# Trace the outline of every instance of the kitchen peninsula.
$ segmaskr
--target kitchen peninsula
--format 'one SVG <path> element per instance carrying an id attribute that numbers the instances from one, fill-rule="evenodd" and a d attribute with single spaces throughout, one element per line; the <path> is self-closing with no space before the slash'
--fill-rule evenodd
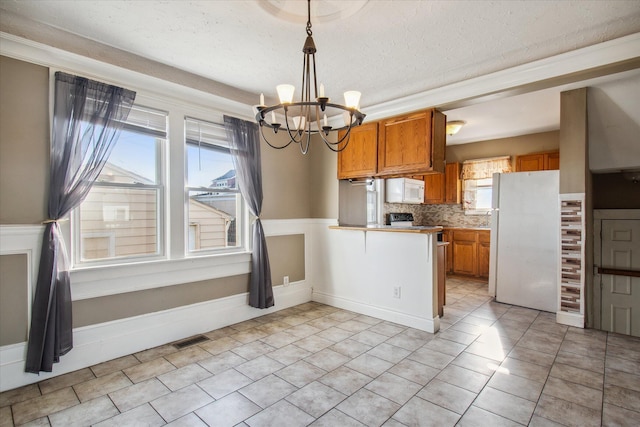
<path id="1" fill-rule="evenodd" d="M 325 282 L 314 287 L 314 300 L 349 310 L 433 333 L 439 331 L 439 319 L 437 307 L 437 235 L 443 227 L 331 226 L 325 243 L 328 260 L 325 273 L 327 278 Z"/>

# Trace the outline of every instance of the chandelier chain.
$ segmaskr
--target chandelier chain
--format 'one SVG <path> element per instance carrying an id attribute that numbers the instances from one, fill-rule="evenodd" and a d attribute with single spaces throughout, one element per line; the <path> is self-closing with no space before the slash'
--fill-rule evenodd
<path id="1" fill-rule="evenodd" d="M 306 32 L 308 36 L 312 36 L 312 32 L 311 27 L 312 27 L 310 15 L 310 0 L 308 0 L 308 18 L 306 26 Z"/>

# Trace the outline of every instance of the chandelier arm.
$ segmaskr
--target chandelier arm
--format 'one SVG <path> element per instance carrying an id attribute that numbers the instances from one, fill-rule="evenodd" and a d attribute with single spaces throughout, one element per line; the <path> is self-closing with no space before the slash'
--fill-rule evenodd
<path id="1" fill-rule="evenodd" d="M 322 129 L 322 131 L 318 132 L 322 140 L 329 149 L 335 152 L 340 152 L 346 148 L 350 139 L 351 123 L 346 132 L 337 142 L 332 142 L 327 139 L 328 134 L 331 128 L 328 126 L 320 127 L 319 111 L 319 107 L 320 106 L 316 105 L 316 125 L 318 129 Z M 349 115 L 352 119 L 353 114 Z M 343 146 L 339 145 L 344 142 Z"/>
<path id="2" fill-rule="evenodd" d="M 292 132 L 290 126 L 289 128 L 288 107 L 284 106 L 285 120 L 285 126 L 287 130 L 290 140 L 289 145 L 291 142 L 295 142 L 296 144 L 300 144 L 302 141 L 302 137 L 303 133 L 300 133 L 298 129 L 296 128 L 292 134 Z M 298 140 L 294 135 L 298 134 L 300 138 Z"/>
<path id="3" fill-rule="evenodd" d="M 283 149 L 289 146 L 293 141 L 291 139 L 289 142 L 282 146 L 276 146 L 270 143 L 264 134 L 263 126 L 260 126 L 260 132 L 263 139 L 269 146 L 275 149 Z"/>
<path id="4" fill-rule="evenodd" d="M 337 153 L 342 151 L 346 148 L 348 144 L 350 139 L 348 134 L 344 136 L 347 138 L 347 139 L 343 147 L 335 148 L 336 143 L 335 145 L 329 142 L 323 138 L 323 141 L 327 147 L 328 148 L 332 151 Z M 344 140 L 344 137 L 341 139 Z"/>
<path id="5" fill-rule="evenodd" d="M 304 144 L 301 142 L 300 147 L 302 154 L 306 155 L 308 152 L 310 146 L 311 138 L 311 133 L 307 133 L 306 136 L 306 140 Z"/>
<path id="6" fill-rule="evenodd" d="M 350 134 L 351 128 L 349 128 L 345 134 L 336 142 L 332 142 L 327 139 L 321 134 L 321 137 L 326 146 L 330 149 L 335 152 L 339 152 L 345 150 L 350 140 Z"/>
<path id="7" fill-rule="evenodd" d="M 363 122 L 366 115 L 358 110 L 340 105 L 327 102 L 326 103 L 320 102 L 295 102 L 288 104 L 278 104 L 273 106 L 261 108 L 255 117 L 257 122 L 261 123 L 265 126 L 273 128 L 272 124 L 267 122 L 265 118 L 269 112 L 293 107 L 314 106 L 318 105 L 322 108 L 323 105 L 328 108 L 334 108 L 354 115 L 355 120 L 352 119 L 352 123 L 351 127 L 355 127 L 360 125 Z M 346 125 L 344 126 L 335 128 L 331 127 L 331 131 L 336 131 L 347 130 L 350 126 Z M 278 128 L 285 126 L 277 122 Z M 312 130 L 312 134 L 318 131 Z"/>
<path id="8" fill-rule="evenodd" d="M 323 141 L 328 145 L 337 146 L 341 144 L 346 140 L 348 144 L 348 142 L 350 134 L 351 128 L 352 127 L 348 128 L 344 135 L 337 141 L 336 142 L 332 142 L 327 139 L 324 137 L 322 137 Z"/>

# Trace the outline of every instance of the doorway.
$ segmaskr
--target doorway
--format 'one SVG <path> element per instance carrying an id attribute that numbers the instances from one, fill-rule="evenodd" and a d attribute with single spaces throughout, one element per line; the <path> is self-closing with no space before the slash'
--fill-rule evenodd
<path id="1" fill-rule="evenodd" d="M 596 302 L 599 313 L 600 329 L 611 332 L 634 336 L 640 336 L 640 210 L 595 210 L 595 217 L 594 280 L 596 287 Z"/>

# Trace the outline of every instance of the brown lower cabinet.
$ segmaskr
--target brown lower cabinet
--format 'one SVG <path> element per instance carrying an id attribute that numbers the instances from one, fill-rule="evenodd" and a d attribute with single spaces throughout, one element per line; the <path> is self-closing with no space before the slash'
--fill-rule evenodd
<path id="1" fill-rule="evenodd" d="M 480 230 L 456 228 L 449 228 L 444 231 L 443 236 L 443 240 L 450 242 L 447 260 L 447 272 L 455 274 L 484 278 L 488 278 L 489 272 L 490 230 Z"/>

